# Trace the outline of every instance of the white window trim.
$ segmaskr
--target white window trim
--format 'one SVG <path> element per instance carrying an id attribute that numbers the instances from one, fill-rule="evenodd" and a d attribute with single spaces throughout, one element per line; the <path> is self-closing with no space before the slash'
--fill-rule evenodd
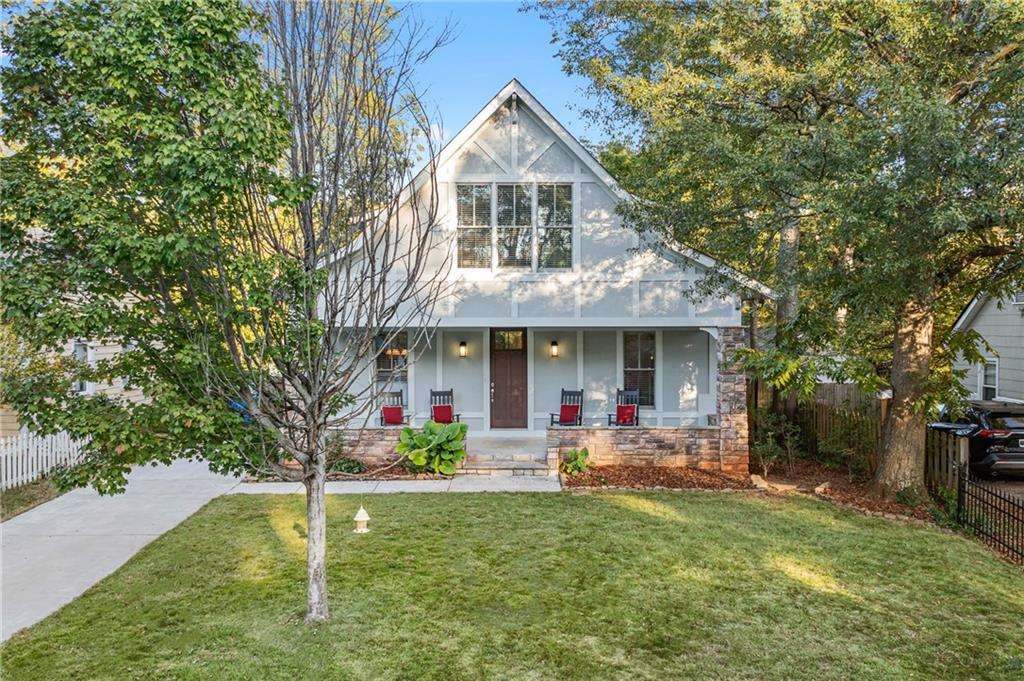
<path id="1" fill-rule="evenodd" d="M 569 272 L 577 269 L 580 247 L 579 238 L 582 213 L 580 206 L 580 182 L 554 180 L 544 181 L 534 181 L 497 180 L 489 182 L 473 181 L 453 181 L 454 189 L 451 193 L 455 206 L 452 212 L 454 216 L 456 235 L 453 245 L 453 270 L 459 272 L 488 272 L 493 275 L 504 272 L 538 274 Z M 531 191 L 531 263 L 529 267 L 516 267 L 500 266 L 497 241 L 499 228 L 512 226 L 499 226 L 497 222 L 497 194 L 499 185 L 518 185 L 529 186 Z M 570 240 L 572 253 L 569 267 L 540 267 L 539 258 L 540 254 L 538 212 L 539 185 L 569 185 L 572 196 L 572 207 L 573 225 L 550 225 L 551 229 L 572 229 L 572 234 Z M 489 185 L 491 189 L 490 195 L 491 217 L 489 227 L 491 231 L 491 267 L 463 267 L 458 265 L 458 239 L 461 229 L 482 228 L 486 225 L 460 225 L 458 215 L 458 186 L 463 185 Z"/>
<path id="2" fill-rule="evenodd" d="M 78 339 L 72 342 L 72 354 L 75 355 L 75 346 L 80 344 L 85 346 L 86 350 L 86 363 L 91 367 L 95 365 L 95 348 L 87 341 L 82 339 Z M 88 381 L 76 381 L 75 384 L 79 383 L 84 384 L 84 389 L 75 391 L 75 395 L 91 395 L 95 393 L 96 386 L 94 382 Z"/>
<path id="3" fill-rule="evenodd" d="M 1011 299 L 1011 304 L 1015 306 L 1024 306 L 1024 290 L 1013 293 Z"/>
<path id="4" fill-rule="evenodd" d="M 985 357 L 982 362 L 978 365 L 978 389 L 977 391 L 978 399 L 985 400 L 985 387 L 991 387 L 994 391 L 994 395 L 993 399 L 999 399 L 999 359 L 996 357 Z M 995 385 L 985 384 L 985 368 L 988 363 L 993 363 L 995 366 Z"/>

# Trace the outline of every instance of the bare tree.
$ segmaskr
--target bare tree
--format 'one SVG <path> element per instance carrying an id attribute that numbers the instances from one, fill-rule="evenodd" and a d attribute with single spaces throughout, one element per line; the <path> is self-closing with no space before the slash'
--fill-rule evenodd
<path id="1" fill-rule="evenodd" d="M 431 37 L 416 21 L 400 17 L 385 2 L 310 2 L 267 2 L 264 50 L 268 73 L 284 89 L 292 138 L 281 172 L 306 187 L 302 199 L 283 210 L 264 192 L 248 191 L 244 215 L 248 242 L 240 247 L 275 265 L 282 284 L 275 319 L 246 314 L 237 326 L 228 313 L 238 306 L 229 304 L 219 320 L 236 370 L 231 373 L 260 378 L 252 386 L 244 386 L 238 398 L 267 435 L 253 464 L 270 473 L 305 484 L 307 503 L 308 567 L 307 622 L 327 619 L 325 483 L 328 468 L 327 437 L 332 430 L 364 427 L 387 385 L 372 377 L 377 357 L 400 334 L 407 334 L 408 349 L 429 341 L 435 324 L 434 305 L 445 291 L 448 269 L 447 247 L 439 247 L 436 229 L 439 208 L 431 120 L 413 79 L 414 69 L 448 38 L 446 29 Z M 427 159 L 426 169 L 414 174 L 415 163 Z M 225 271 L 220 279 L 234 281 Z M 284 465 L 287 458 L 300 465 Z"/>

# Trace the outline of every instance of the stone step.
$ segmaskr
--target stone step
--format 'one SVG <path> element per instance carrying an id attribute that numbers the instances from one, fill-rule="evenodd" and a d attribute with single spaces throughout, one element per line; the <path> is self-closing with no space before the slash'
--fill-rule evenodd
<path id="1" fill-rule="evenodd" d="M 463 476 L 491 476 L 500 477 L 542 476 L 557 476 L 557 472 L 549 471 L 546 467 L 532 468 L 488 468 L 463 468 L 458 471 L 457 475 Z"/>
<path id="2" fill-rule="evenodd" d="M 515 469 L 532 470 L 547 469 L 546 463 L 534 460 L 526 461 L 503 459 L 475 460 L 468 456 L 463 467 L 467 469 Z"/>
<path id="3" fill-rule="evenodd" d="M 467 452 L 466 460 L 482 462 L 491 461 L 526 462 L 534 462 L 543 459 L 535 453 L 517 453 L 513 454 L 505 453 L 496 454 Z"/>

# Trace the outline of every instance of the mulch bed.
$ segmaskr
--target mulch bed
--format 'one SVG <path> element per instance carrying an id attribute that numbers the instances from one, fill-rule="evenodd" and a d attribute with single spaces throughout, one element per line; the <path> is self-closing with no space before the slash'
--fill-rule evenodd
<path id="1" fill-rule="evenodd" d="M 905 516 L 927 521 L 933 521 L 933 517 L 926 506 L 911 506 L 893 501 L 887 501 L 871 494 L 869 489 L 870 479 L 861 474 L 830 468 L 813 459 L 801 458 L 795 461 L 792 473 L 787 470 L 784 464 L 780 463 L 773 467 L 767 481 L 771 484 L 796 485 L 797 491 L 813 493 L 816 487 L 825 482 L 830 483 L 822 495 L 839 503 L 874 513 Z M 759 467 L 751 460 L 751 473 L 761 474 Z"/>
<path id="2" fill-rule="evenodd" d="M 562 475 L 563 485 L 570 488 L 583 488 L 606 487 L 638 489 L 660 488 L 665 489 L 698 489 L 721 490 L 754 489 L 748 478 L 732 476 L 718 472 L 676 467 L 662 467 L 616 465 L 596 467 L 575 476 Z"/>

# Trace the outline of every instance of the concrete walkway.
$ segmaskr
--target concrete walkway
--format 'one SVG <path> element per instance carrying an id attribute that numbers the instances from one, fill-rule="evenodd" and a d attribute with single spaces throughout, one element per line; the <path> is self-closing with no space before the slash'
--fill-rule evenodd
<path id="1" fill-rule="evenodd" d="M 209 501 L 225 493 L 268 494 L 302 493 L 304 489 L 300 483 L 241 483 L 235 478 L 212 474 L 203 462 L 178 461 L 169 466 L 139 468 L 131 474 L 125 494 L 103 497 L 91 490 L 75 490 L 0 524 L 0 571 L 0 641 L 48 616 L 125 563 L 141 548 L 188 517 Z M 560 490 L 558 477 L 461 476 L 450 480 L 408 480 L 328 482 L 327 492 L 337 494 L 419 492 L 555 492 Z"/>
<path id="2" fill-rule="evenodd" d="M 44 618 L 120 567 L 141 548 L 188 517 L 210 500 L 238 485 L 237 479 L 212 474 L 202 462 L 178 461 L 169 466 L 139 468 L 131 474 L 125 494 L 103 497 L 90 489 L 74 490 L 1 524 L 2 544 L 0 592 L 0 640 L 5 640 L 17 631 Z"/>

